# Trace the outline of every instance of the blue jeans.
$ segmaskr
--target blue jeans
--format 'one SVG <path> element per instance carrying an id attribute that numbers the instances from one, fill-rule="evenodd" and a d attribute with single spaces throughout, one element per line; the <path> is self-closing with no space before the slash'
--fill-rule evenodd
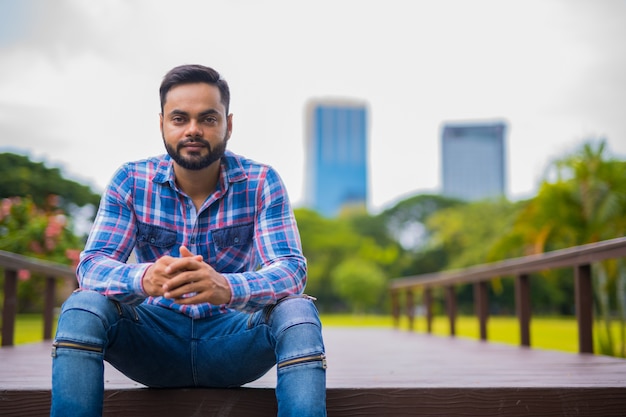
<path id="1" fill-rule="evenodd" d="M 233 312 L 201 319 L 194 319 L 162 307 L 146 304 L 134 306 L 117 303 L 93 291 L 77 291 L 63 304 L 53 348 L 51 416 L 102 416 L 104 385 L 104 359 L 131 379 L 150 387 L 237 387 L 257 379 L 277 364 L 277 381 L 276 394 L 279 416 L 326 416 L 326 362 L 318 312 L 310 298 L 303 296 L 288 297 L 254 314 Z"/>

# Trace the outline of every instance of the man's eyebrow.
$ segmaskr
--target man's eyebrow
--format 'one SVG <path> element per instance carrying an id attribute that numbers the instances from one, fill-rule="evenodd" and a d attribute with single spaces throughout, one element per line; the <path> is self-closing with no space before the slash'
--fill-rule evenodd
<path id="1" fill-rule="evenodd" d="M 199 113 L 198 117 L 205 117 L 211 115 L 218 115 L 218 117 L 221 113 L 216 109 L 212 109 L 212 108 L 203 111 Z M 174 109 L 168 113 L 168 116 L 179 116 L 177 115 L 189 117 L 189 113 L 183 110 L 178 109 Z"/>
<path id="2" fill-rule="evenodd" d="M 200 113 L 199 116 L 204 116 L 213 115 L 217 114 L 218 116 L 220 113 L 218 110 L 214 109 L 209 109 Z"/>
<path id="3" fill-rule="evenodd" d="M 173 110 L 169 112 L 169 115 L 188 115 L 188 113 L 182 110 L 177 109 L 173 109 Z"/>

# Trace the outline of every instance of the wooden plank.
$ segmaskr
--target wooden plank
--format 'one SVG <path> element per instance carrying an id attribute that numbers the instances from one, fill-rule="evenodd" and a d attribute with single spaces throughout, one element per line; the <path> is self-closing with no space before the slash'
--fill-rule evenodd
<path id="1" fill-rule="evenodd" d="M 493 278 L 507 276 L 514 276 L 547 270 L 589 264 L 607 259 L 626 257 L 626 237 L 622 237 L 589 244 L 538 254 L 475 266 L 460 270 L 453 270 L 398 278 L 391 281 L 390 289 L 397 289 L 414 286 L 445 286 L 463 283 L 471 283 Z"/>
<path id="2" fill-rule="evenodd" d="M 52 339 L 52 331 L 54 323 L 54 308 L 56 300 L 56 279 L 52 276 L 46 277 L 44 300 L 43 323 L 43 339 L 48 340 Z"/>
<path id="3" fill-rule="evenodd" d="M 475 314 L 478 318 L 479 324 L 479 336 L 481 340 L 486 341 L 487 339 L 487 332 L 488 310 L 488 291 L 487 282 L 474 283 Z"/>
<path id="4" fill-rule="evenodd" d="M 4 294 L 4 303 L 2 313 L 2 346 L 13 346 L 15 321 L 17 309 L 17 271 L 14 269 L 5 269 Z"/>
<path id="5" fill-rule="evenodd" d="M 352 389 L 361 388 L 388 388 L 411 387 L 417 388 L 450 387 L 518 388 L 529 387 L 557 388 L 576 387 L 617 387 L 626 389 L 626 359 L 596 355 L 567 353 L 471 340 L 458 337 L 452 338 L 388 329 L 369 329 L 329 327 L 324 329 L 328 360 L 328 387 Z M 0 348 L 0 390 L 49 390 L 51 374 L 51 343 L 47 342 Z M 111 389 L 134 389 L 143 387 L 124 376 L 107 364 L 105 368 L 106 386 Z M 271 371 L 260 379 L 246 386 L 254 388 L 273 388 L 276 382 L 275 371 Z"/>
<path id="6" fill-rule="evenodd" d="M 427 333 L 430 334 L 432 333 L 433 320 L 434 316 L 433 311 L 433 288 L 425 288 L 423 292 L 423 296 L 425 311 L 426 320 L 427 328 Z"/>
<path id="7" fill-rule="evenodd" d="M 576 306 L 576 318 L 578 322 L 578 351 L 581 353 L 593 353 L 593 288 L 591 282 L 591 266 L 590 264 L 576 266 L 574 274 Z"/>
<path id="8" fill-rule="evenodd" d="M 409 330 L 414 330 L 414 326 L 415 308 L 414 294 L 413 290 L 409 289 L 406 292 L 406 310 L 408 321 L 408 326 Z"/>
<path id="9" fill-rule="evenodd" d="M 520 345 L 530 347 L 531 343 L 530 338 L 531 303 L 530 300 L 530 279 L 528 274 L 522 274 L 516 277 L 515 286 L 515 290 L 516 310 L 520 328 Z"/>
<path id="10" fill-rule="evenodd" d="M 25 269 L 35 272 L 64 278 L 72 281 L 76 279 L 74 268 L 62 264 L 40 259 L 29 257 L 14 253 L 0 250 L 0 267 L 5 267 L 16 270 Z"/>
<path id="11" fill-rule="evenodd" d="M 327 408 L 329 417 L 408 416 L 442 416 L 451 417 L 472 416 L 489 417 L 494 416 L 521 417 L 534 416 L 551 417 L 574 416 L 597 417 L 623 417 L 626 406 L 624 389 L 614 388 L 450 388 L 433 387 L 435 388 L 328 389 L 327 394 Z M 161 416 L 194 417 L 200 415 L 211 416 L 276 417 L 276 403 L 272 389 L 244 389 L 152 389 L 107 391 L 104 408 L 104 417 L 157 417 Z M 50 395 L 49 391 L 0 392 L 0 412 L 3 417 L 49 417 Z"/>
<path id="12" fill-rule="evenodd" d="M 426 334 L 385 329 L 324 328 L 328 357 L 327 400 L 329 416 L 431 415 L 460 416 L 599 416 L 606 417 L 623 415 L 626 405 L 626 360 L 597 355 L 564 353 L 456 338 L 439 337 Z M 273 389 L 277 383 L 274 370 L 242 389 L 221 390 L 211 389 L 148 389 L 124 376 L 106 363 L 105 370 L 105 416 L 182 416 L 212 415 L 257 417 L 275 415 L 276 408 Z M 51 365 L 50 346 L 50 342 L 0 348 L 0 415 L 4 417 L 21 416 L 47 416 L 49 411 Z"/>
<path id="13" fill-rule="evenodd" d="M 449 323 L 449 330 L 450 336 L 456 336 L 456 320 L 457 312 L 456 295 L 454 286 L 450 285 L 445 287 L 446 307 L 447 314 Z"/>

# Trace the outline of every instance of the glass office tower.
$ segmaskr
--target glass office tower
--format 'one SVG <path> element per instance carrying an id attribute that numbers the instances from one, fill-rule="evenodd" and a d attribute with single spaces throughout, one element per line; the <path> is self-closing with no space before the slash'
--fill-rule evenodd
<path id="1" fill-rule="evenodd" d="M 324 100 L 310 101 L 307 106 L 306 139 L 306 153 L 307 169 L 305 175 L 305 190 L 306 206 L 327 217 L 333 217 L 339 214 L 342 209 L 353 207 L 367 207 L 367 107 L 365 103 L 352 101 Z"/>
<path id="2" fill-rule="evenodd" d="M 503 197 L 506 195 L 505 177 L 505 144 L 506 124 L 502 122 L 493 122 L 489 123 L 473 123 L 457 124 L 447 123 L 443 125 L 441 141 L 443 195 L 470 201 Z"/>

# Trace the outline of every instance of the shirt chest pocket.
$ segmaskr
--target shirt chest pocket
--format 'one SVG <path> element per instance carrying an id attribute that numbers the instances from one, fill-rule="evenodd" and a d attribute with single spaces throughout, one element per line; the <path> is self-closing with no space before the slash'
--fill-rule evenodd
<path id="1" fill-rule="evenodd" d="M 160 248 L 168 248 L 174 245 L 176 242 L 177 233 L 174 231 L 163 227 L 142 223 L 138 223 L 137 241 L 140 244 L 148 245 Z"/>
<path id="2" fill-rule="evenodd" d="M 245 246 L 249 245 L 252 241 L 254 230 L 253 223 L 245 223 L 247 224 L 236 225 L 212 230 L 211 233 L 214 244 L 218 250 L 224 250 L 230 248 Z"/>

